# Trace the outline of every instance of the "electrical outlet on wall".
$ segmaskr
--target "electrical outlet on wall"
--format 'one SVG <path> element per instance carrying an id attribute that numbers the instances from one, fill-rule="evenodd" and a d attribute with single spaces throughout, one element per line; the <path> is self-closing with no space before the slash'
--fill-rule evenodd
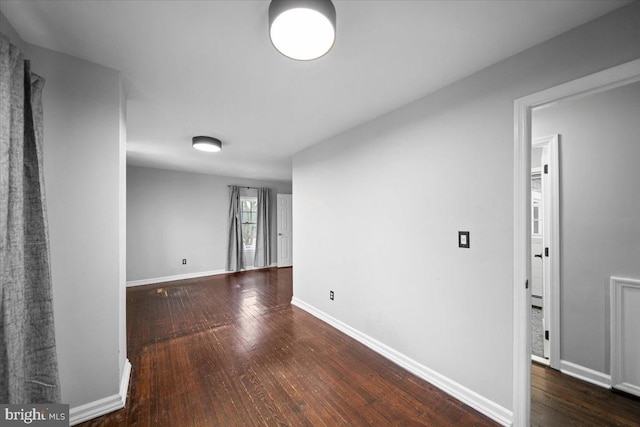
<path id="1" fill-rule="evenodd" d="M 182 259 L 182 264 L 185 265 L 187 264 L 187 259 Z"/>
<path id="2" fill-rule="evenodd" d="M 334 291 L 331 290 L 330 293 L 330 300 L 334 300 Z"/>

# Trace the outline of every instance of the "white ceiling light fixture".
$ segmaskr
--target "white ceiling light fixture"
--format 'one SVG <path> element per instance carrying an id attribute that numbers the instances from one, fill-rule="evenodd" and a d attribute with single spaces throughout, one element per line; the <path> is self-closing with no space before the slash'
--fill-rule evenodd
<path id="1" fill-rule="evenodd" d="M 336 12 L 333 3 L 329 0 L 272 0 L 269 9 L 270 38 L 275 48 L 284 55 L 290 58 L 298 60 L 312 60 L 324 56 L 333 46 L 335 41 L 336 19 Z"/>
<path id="2" fill-rule="evenodd" d="M 196 136 L 192 138 L 192 144 L 193 148 L 201 151 L 210 152 L 218 152 L 222 150 L 222 145 L 221 141 L 215 138 L 206 136 Z"/>

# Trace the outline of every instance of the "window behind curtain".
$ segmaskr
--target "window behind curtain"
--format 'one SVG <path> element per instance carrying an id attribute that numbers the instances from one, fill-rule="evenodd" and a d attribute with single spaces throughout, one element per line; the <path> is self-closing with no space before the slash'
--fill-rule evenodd
<path id="1" fill-rule="evenodd" d="M 241 196 L 241 213 L 242 233 L 242 237 L 244 250 L 255 250 L 257 222 L 257 197 Z"/>

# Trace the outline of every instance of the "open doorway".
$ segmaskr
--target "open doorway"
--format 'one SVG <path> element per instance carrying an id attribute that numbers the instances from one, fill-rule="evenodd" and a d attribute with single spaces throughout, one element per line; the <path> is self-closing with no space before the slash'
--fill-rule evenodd
<path id="1" fill-rule="evenodd" d="M 533 138 L 531 150 L 531 312 L 531 338 L 532 360 L 559 370 L 559 357 L 560 329 L 559 325 L 560 311 L 559 297 L 560 293 L 559 273 L 560 269 L 560 195 L 559 134 Z"/>
<path id="2" fill-rule="evenodd" d="M 531 253 L 533 257 L 531 261 L 531 287 L 532 291 L 531 306 L 532 313 L 531 318 L 531 337 L 532 359 L 540 363 L 548 364 L 548 346 L 545 345 L 544 334 L 545 326 L 544 311 L 544 284 L 543 247 L 542 228 L 544 225 L 543 216 L 542 193 L 542 174 L 540 164 L 541 150 L 532 149 L 531 190 L 531 207 L 532 211 L 531 216 L 532 220 Z"/>
<path id="3" fill-rule="evenodd" d="M 640 81 L 640 59 L 561 85 L 516 100 L 514 104 L 515 112 L 514 201 L 514 366 L 514 408 L 513 425 L 530 425 L 531 369 L 531 335 L 530 331 L 531 299 L 531 219 L 531 116 L 533 109 L 573 97 L 588 95 Z"/>

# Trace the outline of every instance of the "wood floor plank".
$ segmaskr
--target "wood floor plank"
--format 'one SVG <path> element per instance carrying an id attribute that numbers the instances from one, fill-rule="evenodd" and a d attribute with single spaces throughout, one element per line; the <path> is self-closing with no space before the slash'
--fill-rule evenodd
<path id="1" fill-rule="evenodd" d="M 640 426 L 640 401 L 632 397 L 614 393 L 609 390 L 563 374 L 555 370 L 533 363 L 532 368 L 532 396 L 531 413 L 532 426 L 562 426 L 566 425 L 587 426 L 623 426 L 636 427 Z"/>
<path id="2" fill-rule="evenodd" d="M 127 324 L 128 356 L 133 366 L 126 408 L 87 422 L 81 426 L 373 426 L 496 426 L 496 423 L 299 308 L 291 306 L 292 288 L 292 268 L 260 270 L 143 286 L 127 289 Z M 603 396 L 573 384 L 565 385 L 550 373 L 534 369 L 532 394 L 538 403 L 532 405 L 533 425 L 547 426 L 582 425 L 597 421 L 601 425 L 638 425 L 625 423 L 637 415 L 637 401 L 631 404 L 616 397 Z"/>

